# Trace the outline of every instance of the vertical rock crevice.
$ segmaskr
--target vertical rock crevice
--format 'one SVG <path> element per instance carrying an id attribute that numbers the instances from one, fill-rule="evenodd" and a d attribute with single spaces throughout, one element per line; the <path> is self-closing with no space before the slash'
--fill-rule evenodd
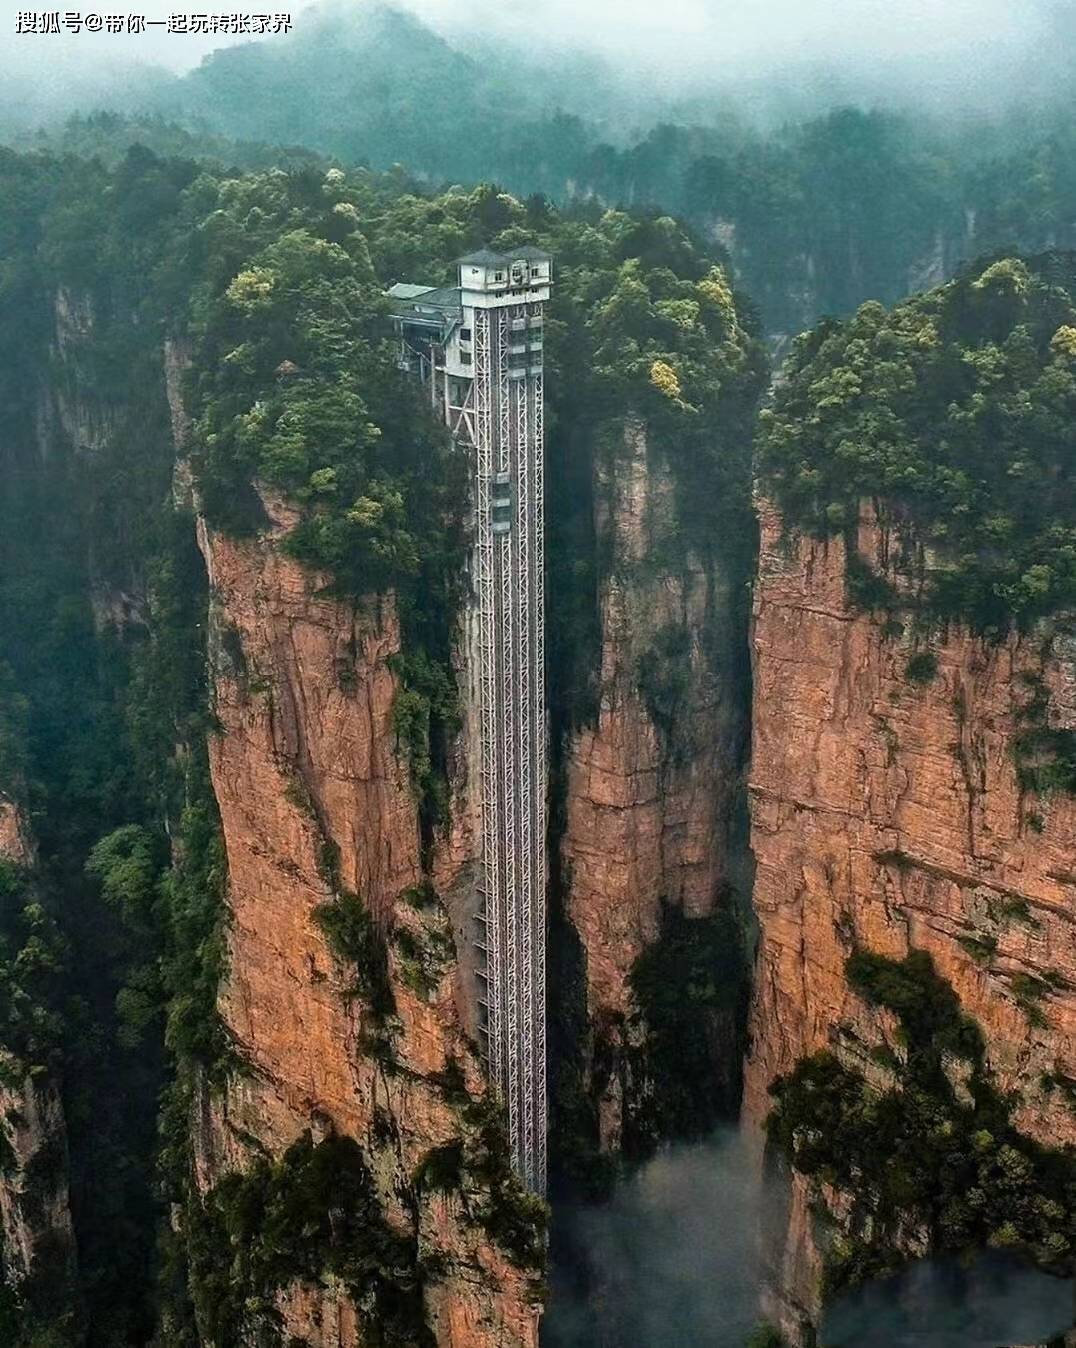
<path id="1" fill-rule="evenodd" d="M 721 1114 L 731 1116 L 737 1100 L 741 977 L 737 951 L 712 948 L 739 944 L 732 891 L 742 886 L 747 864 L 742 816 L 742 767 L 746 733 L 746 682 L 736 664 L 738 576 L 719 546 L 699 547 L 686 542 L 679 516 L 681 484 L 668 452 L 641 423 L 629 420 L 613 428 L 594 455 L 592 492 L 595 551 L 598 563 L 594 715 L 571 726 L 560 747 L 561 829 L 553 844 L 559 851 L 562 959 L 574 949 L 580 1011 L 577 1078 L 593 1112 L 593 1144 L 602 1152 L 641 1158 L 669 1131 L 706 1132 Z M 697 1118 L 683 1098 L 683 1083 L 661 1079 L 669 1064 L 653 1063 L 655 1019 L 665 1011 L 690 1019 L 708 1046 L 707 1061 L 684 1069 L 710 1078 L 695 1083 Z M 693 1005 L 692 948 L 707 947 L 712 978 L 727 984 L 715 996 L 711 985 Z M 665 979 L 679 980 L 680 1007 L 672 1008 L 672 987 L 662 992 Z M 662 967 L 661 950 L 676 951 L 678 969 Z M 661 1098 L 667 1087 L 677 1096 L 675 1106 Z"/>

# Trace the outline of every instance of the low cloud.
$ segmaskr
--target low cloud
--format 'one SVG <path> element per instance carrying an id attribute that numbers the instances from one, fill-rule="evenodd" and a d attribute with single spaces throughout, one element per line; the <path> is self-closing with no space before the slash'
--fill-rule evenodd
<path id="1" fill-rule="evenodd" d="M 729 1130 L 706 1144 L 668 1148 L 621 1186 L 607 1205 L 557 1207 L 551 1303 L 543 1325 L 543 1348 L 742 1348 L 759 1321 L 765 1270 L 759 1260 L 761 1231 L 773 1241 L 784 1227 L 785 1195 L 780 1183 L 763 1183 L 756 1155 L 739 1134 Z M 829 1348 L 997 1348 L 999 1344 L 1040 1344 L 1074 1326 L 1073 1282 L 1048 1276 L 1012 1255 L 991 1250 L 967 1262 L 944 1256 L 911 1264 L 896 1276 L 868 1284 L 831 1305 L 819 1339 Z"/>
<path id="2" fill-rule="evenodd" d="M 554 1273 L 552 1302 L 544 1325 L 543 1344 L 550 1348 L 730 1348 L 741 1348 L 758 1318 L 759 1274 L 755 1253 L 763 1192 L 757 1169 L 740 1137 L 730 1133 L 704 1145 L 672 1148 L 662 1153 L 622 1186 L 607 1206 L 558 1209 L 558 1257 Z"/>
<path id="3" fill-rule="evenodd" d="M 828 84 L 829 98 L 873 102 L 919 101 L 935 105 L 990 106 L 1006 99 L 1049 97 L 1060 92 L 1072 71 L 1074 34 L 1071 7 L 1060 0 L 900 0 L 676 0 L 591 0 L 532 0 L 523 19 L 519 10 L 495 0 L 402 0 L 405 5 L 449 38 L 477 42 L 492 39 L 533 54 L 584 50 L 656 82 L 666 98 L 694 98 L 707 92 L 747 90 L 759 84 Z"/>

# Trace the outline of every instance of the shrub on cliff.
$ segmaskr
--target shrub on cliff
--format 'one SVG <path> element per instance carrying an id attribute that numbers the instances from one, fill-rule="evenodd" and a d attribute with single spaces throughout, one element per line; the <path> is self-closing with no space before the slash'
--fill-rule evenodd
<path id="1" fill-rule="evenodd" d="M 314 917 L 335 954 L 346 966 L 353 980 L 349 989 L 350 995 L 361 997 L 366 1003 L 375 1022 L 381 1027 L 396 1011 L 395 1001 L 388 969 L 388 957 L 384 937 L 378 930 L 366 904 L 356 895 L 341 889 L 333 901 L 319 905 L 314 911 Z"/>
<path id="2" fill-rule="evenodd" d="M 775 1326 L 764 1322 L 754 1329 L 748 1338 L 745 1348 L 788 1348 L 787 1340 Z"/>
<path id="3" fill-rule="evenodd" d="M 201 1199 L 192 1195 L 185 1216 L 193 1293 L 199 1329 L 206 1342 L 225 1344 L 244 1342 L 251 1334 L 258 1343 L 279 1341 L 280 1317 L 275 1304 L 276 1294 L 296 1279 L 314 1285 L 326 1279 L 337 1279 L 362 1315 L 364 1341 L 381 1348 L 430 1348 L 434 1340 L 425 1319 L 422 1290 L 423 1278 L 416 1236 L 399 1233 L 386 1220 L 361 1149 L 352 1138 L 330 1136 L 315 1144 L 306 1132 L 276 1161 L 258 1159 L 245 1174 L 229 1174 Z"/>
<path id="4" fill-rule="evenodd" d="M 868 302 L 846 322 L 826 321 L 798 340 L 770 410 L 762 414 L 756 448 L 762 485 L 775 497 L 788 524 L 821 535 L 844 531 L 852 550 L 860 500 L 873 499 L 906 536 L 902 565 L 915 574 L 927 611 L 997 630 L 1076 605 L 1076 368 L 1069 333 L 1076 319 L 1076 258 L 1050 255 L 1030 261 L 1008 258 L 968 269 L 953 282 L 887 310 Z"/>
<path id="5" fill-rule="evenodd" d="M 626 1154 L 635 1159 L 648 1155 L 662 1138 L 704 1138 L 722 1121 L 734 1117 L 738 1104 L 738 1081 L 728 1065 L 736 1061 L 747 992 L 746 961 L 738 918 L 727 895 L 719 912 L 702 918 L 688 918 L 672 906 L 663 911 L 661 936 L 637 958 L 629 978 L 637 1012 L 634 1020 L 640 1036 L 628 1035 L 635 1046 L 627 1050 L 636 1090 L 626 1109 L 623 1146 Z"/>
<path id="6" fill-rule="evenodd" d="M 62 1009 L 62 980 L 71 952 L 54 917 L 46 910 L 34 890 L 28 870 L 7 858 L 0 856 L 0 1082 L 17 1089 L 26 1073 L 37 1074 L 57 1064 L 69 1031 Z"/>
<path id="7" fill-rule="evenodd" d="M 907 1060 L 888 1059 L 896 1079 L 891 1089 L 879 1089 L 832 1053 L 820 1052 L 803 1059 L 771 1088 L 776 1103 L 767 1125 L 771 1142 L 798 1171 L 832 1185 L 850 1198 L 851 1216 L 828 1250 L 826 1286 L 833 1291 L 895 1267 L 905 1258 L 903 1242 L 909 1231 L 924 1230 L 934 1248 L 956 1250 L 989 1245 L 1022 1248 L 1048 1269 L 1065 1271 L 1076 1248 L 1076 1155 L 1045 1149 L 1017 1131 L 1012 1121 L 1014 1102 L 997 1091 L 985 1062 L 982 1034 L 963 1014 L 955 995 L 924 952 L 914 950 L 901 962 L 862 950 L 848 960 L 848 981 L 870 1004 L 885 1007 L 898 1016 Z M 952 1063 L 959 1058 L 967 1065 L 958 1091 Z"/>
<path id="8" fill-rule="evenodd" d="M 512 1167 L 504 1108 L 491 1092 L 464 1108 L 464 1118 L 474 1133 L 473 1145 L 467 1159 L 469 1172 L 486 1198 L 477 1219 L 491 1237 L 499 1243 L 516 1265 L 540 1278 L 546 1268 L 549 1209 L 540 1197 L 526 1189 Z"/>

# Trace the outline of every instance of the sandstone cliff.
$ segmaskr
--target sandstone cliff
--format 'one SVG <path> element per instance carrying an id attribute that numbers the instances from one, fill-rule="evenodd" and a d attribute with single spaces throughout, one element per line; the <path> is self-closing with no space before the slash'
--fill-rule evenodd
<path id="1" fill-rule="evenodd" d="M 531 1271 L 519 1267 L 489 1231 L 490 1190 L 464 1166 L 465 1182 L 422 1189 L 418 1177 L 428 1159 L 460 1146 L 465 1157 L 477 1131 L 467 1111 L 486 1087 L 460 1012 L 460 979 L 450 920 L 424 871 L 417 807 L 392 728 L 401 632 L 391 594 L 353 605 L 325 595 L 326 578 L 300 568 L 278 546 L 294 517 L 279 500 L 265 500 L 271 525 L 259 538 L 236 541 L 201 526 L 200 538 L 210 583 L 210 647 L 218 731 L 210 745 L 212 779 L 227 848 L 228 971 L 220 993 L 219 1008 L 241 1064 L 220 1094 L 205 1093 L 195 1124 L 196 1172 L 203 1192 L 260 1155 L 278 1157 L 304 1133 L 353 1139 L 359 1144 L 386 1228 L 412 1241 L 422 1268 L 422 1315 L 436 1343 L 447 1348 L 528 1348 L 536 1343 L 540 1294 Z M 316 1348 L 347 1348 L 367 1342 L 363 1308 L 329 1278 L 294 1282 L 277 1296 L 284 1330 Z M 343 896 L 355 896 L 387 951 L 388 1012 L 356 992 L 356 970 L 330 942 L 318 915 Z M 444 841 L 432 864 L 437 883 L 448 893 L 472 861 L 465 832 Z"/>
<path id="2" fill-rule="evenodd" d="M 585 969 L 586 1012 L 591 1034 L 588 1069 L 598 1102 L 600 1146 L 614 1152 L 623 1145 L 627 1115 L 640 1108 L 649 1089 L 645 1070 L 629 1051 L 645 1042 L 646 1027 L 629 980 L 640 956 L 660 940 L 666 909 L 696 920 L 711 915 L 741 863 L 734 835 L 746 710 L 714 656 L 733 626 L 731 583 L 718 560 L 685 550 L 676 515 L 676 476 L 661 447 L 651 444 L 642 425 L 628 421 L 614 441 L 595 456 L 593 494 L 598 556 L 601 560 L 597 719 L 573 730 L 566 746 L 564 832 L 560 841 L 565 915 L 579 937 Z M 732 1023 L 721 1026 L 729 1050 L 727 1092 L 736 1076 Z"/>
<path id="3" fill-rule="evenodd" d="M 925 950 L 984 1033 L 987 1062 L 1001 1090 L 1018 1098 L 1013 1121 L 1021 1131 L 1050 1146 L 1076 1142 L 1076 958 L 1073 854 L 1076 802 L 1066 795 L 1040 796 L 1023 786 L 1014 746 L 1036 691 L 1047 693 L 1051 726 L 1076 725 L 1076 663 L 1062 625 L 989 643 L 956 624 L 934 634 L 918 678 L 909 675 L 914 638 L 849 606 L 844 543 L 785 536 L 778 513 L 763 503 L 761 550 L 753 616 L 754 710 L 750 790 L 759 942 L 745 1086 L 745 1114 L 756 1125 L 769 1111 L 768 1085 L 804 1055 L 826 1047 L 869 1077 L 878 1048 L 896 1046 L 893 1018 L 868 1008 L 848 985 L 844 963 L 858 946 L 898 959 L 913 948 Z M 812 1238 L 810 1187 L 796 1176 L 774 1269 L 787 1327 L 816 1305 L 820 1259 Z M 859 530 L 859 554 L 883 574 L 899 542 L 866 511 Z M 829 1194 L 829 1206 L 840 1216 L 840 1197 Z M 909 1231 L 906 1248 L 914 1253 L 918 1237 Z"/>
<path id="4" fill-rule="evenodd" d="M 0 1170 L 0 1259 L 4 1284 L 29 1306 L 31 1313 L 44 1311 L 57 1318 L 74 1287 L 76 1254 L 68 1191 L 67 1132 L 59 1084 L 52 1072 L 28 1069 L 20 1080 L 5 1063 L 0 1088 L 3 1160 Z M 32 867 L 36 859 L 25 816 L 15 803 L 0 793 L 0 859 L 22 869 Z M 4 895 L 9 904 L 14 896 Z"/>

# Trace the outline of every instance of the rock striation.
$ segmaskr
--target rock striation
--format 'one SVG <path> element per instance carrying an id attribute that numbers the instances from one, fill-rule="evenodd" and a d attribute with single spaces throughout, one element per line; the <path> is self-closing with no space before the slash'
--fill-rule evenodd
<path id="1" fill-rule="evenodd" d="M 991 643 L 956 623 L 930 635 L 930 661 L 910 664 L 923 639 L 851 606 L 847 596 L 845 543 L 786 535 L 778 511 L 763 501 L 752 641 L 754 669 L 753 750 L 749 785 L 759 939 L 745 1083 L 745 1116 L 757 1127 L 769 1112 L 768 1086 L 806 1054 L 827 1048 L 862 1072 L 869 1069 L 871 1047 L 894 1044 L 891 1017 L 869 1010 L 847 984 L 844 962 L 857 946 L 900 960 L 912 948 L 926 950 L 984 1033 L 987 1061 L 1001 1090 L 1017 1096 L 1014 1122 L 1021 1131 L 1051 1147 L 1076 1141 L 1076 870 L 1073 866 L 1076 802 L 1066 795 L 1035 795 L 1020 771 L 1015 746 L 1036 689 L 1047 694 L 1051 726 L 1076 726 L 1076 649 L 1062 622 Z M 818 1260 L 806 1185 L 794 1176 L 773 1272 L 788 1327 L 817 1307 Z M 857 534 L 859 555 L 883 575 L 901 544 L 894 529 L 865 508 Z"/>
<path id="2" fill-rule="evenodd" d="M 577 934 L 584 956 L 586 1013 L 602 1054 L 615 1060 L 598 1084 L 600 1146 L 613 1152 L 621 1146 L 625 1110 L 646 1086 L 628 1078 L 621 1050 L 644 1036 L 629 980 L 639 956 L 659 939 L 666 906 L 694 919 L 711 915 L 736 871 L 735 832 L 746 710 L 714 664 L 715 643 L 724 640 L 729 625 L 730 585 L 718 562 L 684 549 L 676 518 L 676 476 L 661 447 L 652 444 L 643 425 L 629 421 L 594 462 L 594 524 L 602 570 L 598 597 L 600 634 L 597 718 L 574 729 L 566 745 L 565 827 L 560 841 L 565 915 Z"/>

